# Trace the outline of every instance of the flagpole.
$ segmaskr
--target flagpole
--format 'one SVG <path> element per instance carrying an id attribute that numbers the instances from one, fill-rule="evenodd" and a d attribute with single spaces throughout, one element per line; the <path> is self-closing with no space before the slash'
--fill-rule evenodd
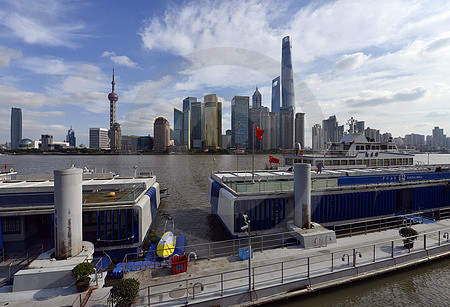
<path id="1" fill-rule="evenodd" d="M 253 142 L 252 159 L 252 183 L 254 183 L 254 156 L 255 144 L 256 132 L 255 128 L 255 124 L 253 122 L 253 136 L 252 138 Z"/>

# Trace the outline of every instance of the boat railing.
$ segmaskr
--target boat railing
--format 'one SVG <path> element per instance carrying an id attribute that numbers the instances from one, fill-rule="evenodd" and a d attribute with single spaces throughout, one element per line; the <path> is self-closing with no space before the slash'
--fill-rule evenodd
<path id="1" fill-rule="evenodd" d="M 137 298 L 134 302 L 141 305 L 149 305 L 158 304 L 185 305 L 198 303 L 206 300 L 217 299 L 224 296 L 246 293 L 269 287 L 301 281 L 307 287 L 314 285 L 313 283 L 323 279 L 311 278 L 321 276 L 330 276 L 329 279 L 336 278 L 335 272 L 342 272 L 343 276 L 359 267 L 366 267 L 370 270 L 374 263 L 380 263 L 388 266 L 392 259 L 408 257 L 413 254 L 417 254 L 417 258 L 424 257 L 423 251 L 426 256 L 431 249 L 441 253 L 441 247 L 450 245 L 449 227 L 441 230 L 419 234 L 416 238 L 414 249 L 410 245 L 406 247 L 402 238 L 332 250 L 327 250 L 308 257 L 303 256 L 261 264 L 254 263 L 250 272 L 247 267 L 206 275 L 193 276 L 189 274 L 185 275 L 185 279 L 148 286 L 139 289 Z M 254 239 L 252 238 L 252 248 Z"/>
<path id="2" fill-rule="evenodd" d="M 6 281 L 7 282 L 9 282 L 13 277 L 16 272 L 26 267 L 34 260 L 40 255 L 44 252 L 43 251 L 44 247 L 42 243 L 31 248 L 26 252 L 20 255 L 10 259 L 7 259 L 8 263 L 8 277 Z"/>

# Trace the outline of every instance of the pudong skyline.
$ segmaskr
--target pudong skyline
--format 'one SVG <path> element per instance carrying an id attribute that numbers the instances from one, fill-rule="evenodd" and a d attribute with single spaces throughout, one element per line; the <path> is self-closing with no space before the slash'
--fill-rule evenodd
<path id="1" fill-rule="evenodd" d="M 87 2 L 81 2 L 79 7 L 51 5 L 52 1 L 44 2 L 53 8 L 44 10 L 30 4 L 29 9 L 5 0 L 4 11 L 10 17 L 0 21 L 0 26 L 5 36 L 1 43 L 0 114 L 8 119 L 11 106 L 23 109 L 23 137 L 38 139 L 41 133 L 52 133 L 55 139 L 63 140 L 71 124 L 77 133 L 78 143 L 87 143 L 88 127 L 108 127 L 106 94 L 110 92 L 111 60 L 116 63 L 116 75 L 120 84 L 121 99 L 118 103 L 117 120 L 125 134 L 153 135 L 153 120 L 160 115 L 173 122 L 172 107 L 178 107 L 179 101 L 189 96 L 202 97 L 208 93 L 216 93 L 223 106 L 223 132 L 231 127 L 231 98 L 236 95 L 251 95 L 256 84 L 262 94 L 264 107 L 271 105 L 271 81 L 282 72 L 263 72 L 264 64 L 254 57 L 250 66 L 241 53 L 238 60 L 222 49 L 231 47 L 258 53 L 281 62 L 280 39 L 289 34 L 295 44 L 292 54 L 294 80 L 305 84 L 311 91 L 322 114 L 319 120 L 310 122 L 308 110 L 300 110 L 305 113 L 306 142 L 310 145 L 311 126 L 333 114 L 342 119 L 350 115 L 378 124 L 374 127 L 402 136 L 410 133 L 429 134 L 434 125 L 449 131 L 447 103 L 450 97 L 445 69 L 449 57 L 448 38 L 442 30 L 443 22 L 439 17 L 449 4 L 423 1 L 412 7 L 401 1 L 388 2 L 380 4 L 339 1 L 316 3 L 292 4 L 281 22 L 273 7 L 263 1 L 252 1 L 233 6 L 231 2 L 216 3 L 207 2 L 202 10 L 195 2 L 175 3 L 172 8 L 162 4 L 149 5 L 138 1 L 128 8 L 113 0 L 110 7 L 111 12 L 121 11 L 113 25 L 92 10 L 85 14 Z M 212 37 L 206 37 L 200 29 L 191 28 L 182 18 L 197 10 L 200 24 L 211 29 Z M 0 125 L 0 143 L 9 140 L 9 121 Z M 20 30 L 20 22 L 25 17 L 37 25 L 26 33 Z M 296 107 L 308 102 L 296 87 Z M 73 18 L 69 21 L 60 17 L 69 9 Z M 376 16 L 364 20 L 365 11 L 377 12 Z M 229 34 L 238 32 L 234 24 L 241 25 L 239 38 Z M 399 15 L 394 13 L 399 5 L 407 8 Z M 211 14 L 222 17 L 207 23 Z M 286 8 L 290 4 L 279 3 L 277 10 Z M 136 6 L 142 14 L 133 19 Z M 176 45 L 168 37 L 181 39 Z M 248 11 L 246 16 L 238 15 L 238 11 Z M 171 25 L 162 16 L 175 20 Z M 217 48 L 207 53 L 200 52 L 209 48 Z M 385 23 L 395 19 L 395 25 Z M 328 21 L 324 16 L 334 16 Z M 224 60 L 226 53 L 231 59 Z"/>

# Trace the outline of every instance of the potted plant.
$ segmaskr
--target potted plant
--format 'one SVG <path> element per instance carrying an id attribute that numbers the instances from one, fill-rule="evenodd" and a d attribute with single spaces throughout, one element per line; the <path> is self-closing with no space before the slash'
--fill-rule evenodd
<path id="1" fill-rule="evenodd" d="M 404 227 L 399 230 L 399 234 L 406 239 L 403 240 L 404 246 L 404 247 L 409 249 L 413 248 L 414 242 L 417 238 L 417 236 L 419 233 L 414 229 L 410 227 Z"/>
<path id="2" fill-rule="evenodd" d="M 128 279 L 123 279 L 118 282 L 111 290 L 112 297 L 116 300 L 119 306 L 131 306 L 131 302 L 138 296 L 139 282 L 135 279 L 132 278 Z"/>
<path id="3" fill-rule="evenodd" d="M 76 285 L 78 292 L 82 292 L 86 291 L 89 287 L 90 279 L 89 275 L 93 272 L 94 268 L 93 264 L 89 262 L 84 262 L 75 266 L 72 270 L 72 275 L 76 280 Z"/>

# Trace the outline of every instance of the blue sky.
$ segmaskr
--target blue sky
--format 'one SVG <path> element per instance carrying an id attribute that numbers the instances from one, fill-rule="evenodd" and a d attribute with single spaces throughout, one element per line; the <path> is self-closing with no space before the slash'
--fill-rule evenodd
<path id="1" fill-rule="evenodd" d="M 306 138 L 310 145 L 310 127 L 334 113 L 342 124 L 351 116 L 366 121 L 366 126 L 399 136 L 409 133 L 431 134 L 431 130 L 436 124 L 450 134 L 450 78 L 447 73 L 450 66 L 450 1 L 352 1 L 149 1 L 58 1 L 54 0 L 18 1 L 0 0 L 0 117 L 0 144 L 9 141 L 10 107 L 23 107 L 23 137 L 39 140 L 40 134 L 53 134 L 56 141 L 63 140 L 69 126 L 74 127 L 79 143 L 88 144 L 88 127 L 107 127 L 112 60 L 116 63 L 116 91 L 119 96 L 117 108 L 123 134 L 153 135 L 153 120 L 162 115 L 172 122 L 174 107 L 181 108 L 184 96 L 195 96 L 200 98 L 209 93 L 216 93 L 224 103 L 223 130 L 230 127 L 230 100 L 235 95 L 252 95 L 257 85 L 263 96 L 263 105 L 270 107 L 270 81 L 280 74 L 281 40 L 285 35 L 291 35 L 297 110 L 306 113 Z"/>

